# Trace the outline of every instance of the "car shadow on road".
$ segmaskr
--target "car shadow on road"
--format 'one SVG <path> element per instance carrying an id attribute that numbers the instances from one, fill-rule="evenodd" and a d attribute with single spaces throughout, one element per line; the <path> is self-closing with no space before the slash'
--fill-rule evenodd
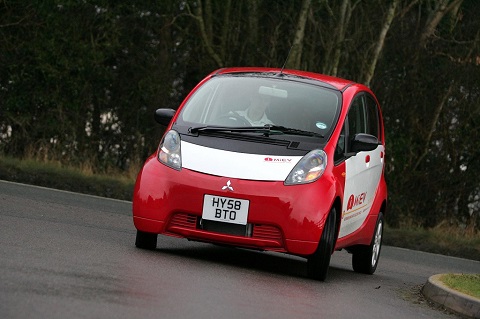
<path id="1" fill-rule="evenodd" d="M 281 253 L 252 250 L 212 244 L 194 243 L 190 243 L 180 248 L 176 247 L 162 247 L 159 245 L 155 252 L 189 259 L 198 260 L 239 268 L 258 271 L 276 275 L 301 278 L 308 279 L 307 274 L 307 262 L 306 258 Z M 349 268 L 350 264 L 338 266 L 331 263 L 327 280 L 335 280 L 336 277 L 340 277 L 344 280 L 354 279 L 355 273 Z"/>

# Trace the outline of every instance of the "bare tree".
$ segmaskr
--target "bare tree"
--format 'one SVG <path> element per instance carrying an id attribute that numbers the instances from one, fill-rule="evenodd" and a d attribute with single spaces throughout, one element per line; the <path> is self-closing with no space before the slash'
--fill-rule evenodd
<path id="1" fill-rule="evenodd" d="M 289 57 L 287 61 L 286 66 L 288 68 L 296 69 L 300 69 L 303 47 L 305 31 L 305 26 L 307 21 L 308 13 L 311 4 L 311 0 L 303 0 L 301 9 L 297 23 L 296 30 L 291 50 Z"/>
<path id="2" fill-rule="evenodd" d="M 429 15 L 427 22 L 420 36 L 419 43 L 421 47 L 424 47 L 428 38 L 433 35 L 438 25 L 447 13 L 453 10 L 458 10 L 458 8 L 464 0 L 439 0 L 434 2 L 436 6 L 433 11 Z"/>
<path id="3" fill-rule="evenodd" d="M 333 35 L 332 40 L 326 51 L 326 57 L 324 67 L 322 72 L 333 76 L 337 76 L 341 57 L 343 50 L 343 46 L 350 21 L 352 13 L 360 1 L 358 0 L 353 3 L 349 0 L 343 0 L 339 8 L 338 18 L 336 18 L 335 14 L 329 5 L 328 1 L 324 2 L 330 15 L 334 22 L 333 31 L 329 31 Z"/>
<path id="4" fill-rule="evenodd" d="M 371 61 L 368 67 L 363 81 L 365 85 L 369 86 L 374 74 L 378 60 L 385 43 L 385 39 L 390 28 L 392 22 L 395 16 L 395 14 L 399 1 L 400 0 L 395 0 L 391 2 L 389 7 L 382 27 L 379 36 L 378 40 L 376 43 L 373 54 L 370 61 Z"/>
<path id="5" fill-rule="evenodd" d="M 203 5 L 201 0 L 197 0 L 197 4 L 196 8 L 195 13 L 192 13 L 187 3 L 187 7 L 190 14 L 197 22 L 204 45 L 210 57 L 214 60 L 218 67 L 224 67 L 224 62 L 219 53 L 215 49 L 213 41 L 212 15 L 211 9 L 211 4 L 210 0 L 207 0 L 206 3 L 207 12 L 204 12 Z"/>

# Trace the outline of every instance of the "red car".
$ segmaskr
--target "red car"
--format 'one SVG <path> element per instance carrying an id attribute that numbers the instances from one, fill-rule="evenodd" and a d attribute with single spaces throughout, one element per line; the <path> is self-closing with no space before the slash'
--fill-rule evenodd
<path id="1" fill-rule="evenodd" d="M 168 127 L 157 151 L 147 160 L 137 178 L 133 199 L 133 219 L 137 232 L 135 246 L 145 249 L 156 249 L 158 234 L 226 245 L 292 254 L 307 258 L 307 273 L 310 278 L 326 280 L 331 254 L 336 250 L 345 249 L 352 254 L 353 269 L 357 272 L 373 274 L 377 267 L 381 247 L 387 196 L 387 188 L 384 176 L 385 154 L 385 142 L 382 116 L 377 99 L 368 87 L 348 80 L 302 71 L 265 68 L 225 68 L 211 73 L 196 86 L 176 111 L 172 109 L 158 109 L 155 114 L 156 121 Z"/>

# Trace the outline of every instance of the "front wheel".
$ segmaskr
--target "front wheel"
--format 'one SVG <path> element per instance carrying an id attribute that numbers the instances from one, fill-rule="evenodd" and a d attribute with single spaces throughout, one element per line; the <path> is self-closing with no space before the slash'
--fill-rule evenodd
<path id="1" fill-rule="evenodd" d="M 376 226 L 372 240 L 370 246 L 363 246 L 357 247 L 352 253 L 352 265 L 355 272 L 367 274 L 373 274 L 377 267 L 380 255 L 381 248 L 382 244 L 383 231 L 384 221 L 383 215 L 381 211 L 378 217 Z"/>
<path id="2" fill-rule="evenodd" d="M 308 257 L 307 263 L 307 267 L 308 277 L 321 281 L 325 281 L 328 271 L 331 256 L 333 252 L 335 240 L 336 228 L 336 211 L 333 207 L 327 218 L 317 249 L 314 254 Z"/>
<path id="3" fill-rule="evenodd" d="M 157 239 L 158 235 L 153 233 L 149 233 L 138 230 L 137 231 L 135 245 L 138 248 L 150 250 L 152 250 L 156 249 L 157 243 Z"/>

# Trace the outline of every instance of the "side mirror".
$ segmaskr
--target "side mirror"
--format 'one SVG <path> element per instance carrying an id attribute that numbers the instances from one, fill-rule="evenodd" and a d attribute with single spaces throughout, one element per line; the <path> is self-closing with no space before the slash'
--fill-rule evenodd
<path id="1" fill-rule="evenodd" d="M 377 148 L 379 144 L 379 143 L 378 139 L 374 136 L 369 134 L 359 133 L 360 134 L 356 134 L 351 142 L 350 147 L 350 152 L 354 152 L 355 153 L 363 151 L 371 151 Z"/>
<path id="2" fill-rule="evenodd" d="M 171 120 L 175 114 L 176 112 L 177 111 L 173 109 L 169 109 L 165 108 L 166 109 L 157 109 L 155 112 L 154 117 L 156 122 L 162 125 L 167 126 L 168 126 Z"/>

